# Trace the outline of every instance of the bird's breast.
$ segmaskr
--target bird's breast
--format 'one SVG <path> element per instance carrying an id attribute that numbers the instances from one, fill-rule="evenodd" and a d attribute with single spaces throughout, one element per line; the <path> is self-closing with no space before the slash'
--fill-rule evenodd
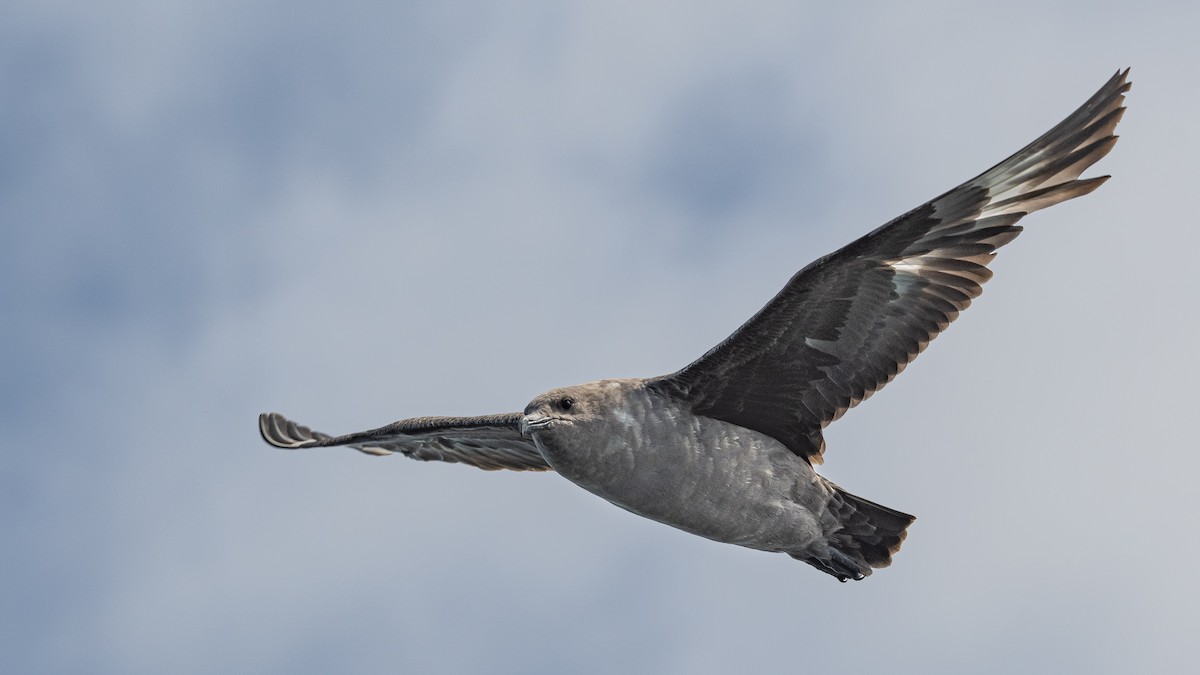
<path id="1" fill-rule="evenodd" d="M 765 537 L 764 531 L 784 527 L 780 520 L 794 517 L 795 504 L 790 498 L 798 481 L 811 480 L 811 469 L 780 443 L 760 433 L 717 420 L 692 414 L 674 401 L 638 391 L 621 405 L 602 417 L 604 422 L 535 438 L 547 461 L 563 476 L 591 492 L 630 511 L 711 539 L 754 546 Z"/>

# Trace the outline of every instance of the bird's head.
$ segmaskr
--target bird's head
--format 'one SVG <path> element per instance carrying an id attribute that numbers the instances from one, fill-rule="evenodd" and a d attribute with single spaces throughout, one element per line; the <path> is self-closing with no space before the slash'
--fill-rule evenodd
<path id="1" fill-rule="evenodd" d="M 604 424 L 614 410 L 621 408 L 624 392 L 630 385 L 628 380 L 604 380 L 573 386 L 554 389 L 535 397 L 526 407 L 521 423 L 521 431 L 526 437 L 557 435 L 569 430 L 577 430 Z"/>
<path id="2" fill-rule="evenodd" d="M 586 418 L 595 415 L 594 396 L 587 384 L 554 389 L 536 397 L 526 406 L 521 423 L 521 433 L 527 437 L 561 431 L 565 427 L 574 427 Z"/>

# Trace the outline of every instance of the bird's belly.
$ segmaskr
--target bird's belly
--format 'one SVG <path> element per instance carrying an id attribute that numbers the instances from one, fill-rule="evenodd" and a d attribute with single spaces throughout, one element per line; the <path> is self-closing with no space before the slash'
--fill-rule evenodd
<path id="1" fill-rule="evenodd" d="M 665 425 L 648 433 L 611 435 L 599 448 L 543 448 L 551 465 L 564 477 L 626 510 L 707 538 L 764 550 L 798 550 L 820 534 L 813 512 L 803 505 L 805 489 L 818 490 L 812 467 L 771 438 L 745 428 L 707 418 L 693 417 L 683 424 Z"/>

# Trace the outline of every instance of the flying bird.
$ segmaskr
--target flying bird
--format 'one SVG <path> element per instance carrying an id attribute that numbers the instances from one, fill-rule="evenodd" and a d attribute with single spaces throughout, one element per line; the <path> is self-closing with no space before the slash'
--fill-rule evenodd
<path id="1" fill-rule="evenodd" d="M 551 390 L 534 398 L 521 412 L 473 417 L 421 417 L 402 420 L 377 429 L 332 438 L 270 412 L 258 418 L 264 441 L 281 449 L 346 446 L 374 455 L 399 453 L 416 459 L 463 463 L 484 469 L 555 471 L 581 487 L 629 511 L 709 539 L 793 556 L 842 581 L 860 580 L 891 563 L 915 517 L 850 494 L 816 472 L 825 448 L 823 428 L 891 381 L 980 294 L 996 251 L 1022 232 L 1017 222 L 1029 213 L 1094 191 L 1108 176 L 1081 179 L 1080 174 L 1111 151 L 1129 83 L 1127 69 L 1117 73 L 1079 109 L 1035 141 L 987 171 L 804 267 L 756 314 L 721 343 L 676 373 L 643 379 L 610 379 Z"/>

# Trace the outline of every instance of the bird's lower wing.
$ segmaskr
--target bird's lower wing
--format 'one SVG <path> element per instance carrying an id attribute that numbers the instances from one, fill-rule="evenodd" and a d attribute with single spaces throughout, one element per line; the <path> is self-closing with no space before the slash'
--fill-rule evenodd
<path id="1" fill-rule="evenodd" d="M 1127 71 L 1116 74 L 1083 106 L 1033 143 L 979 176 L 901 216 L 797 273 L 777 296 L 722 343 L 677 373 L 650 380 L 650 386 L 689 405 L 694 412 L 769 434 L 812 462 L 821 462 L 823 427 L 888 383 L 981 292 L 996 250 L 1016 237 L 1021 228 L 1015 224 L 1026 214 L 1093 191 L 1106 177 L 1078 179 L 1082 172 L 1109 152 L 1117 138 L 1112 134 L 1124 111 L 1122 103 L 1128 87 Z"/>
<path id="2" fill-rule="evenodd" d="M 502 469 L 542 471 L 552 470 L 532 441 L 522 436 L 519 426 L 521 413 L 512 413 L 473 417 L 425 417 L 402 420 L 377 429 L 333 437 L 297 424 L 277 413 L 263 413 L 259 419 L 260 433 L 265 441 L 272 446 L 288 449 L 341 446 L 347 446 L 368 454 L 381 455 L 400 453 L 414 459 L 468 464 L 486 470 Z"/>

